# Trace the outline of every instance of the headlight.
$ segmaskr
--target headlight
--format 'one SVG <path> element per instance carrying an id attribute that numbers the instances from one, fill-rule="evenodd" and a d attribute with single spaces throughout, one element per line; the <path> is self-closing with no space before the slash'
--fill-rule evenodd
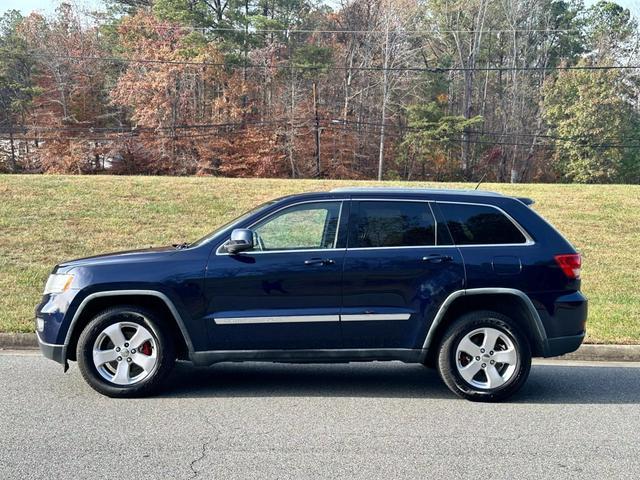
<path id="1" fill-rule="evenodd" d="M 67 274 L 51 274 L 48 279 L 44 291 L 43 295 L 54 293 L 61 293 L 69 289 L 73 280 L 73 275 Z"/>

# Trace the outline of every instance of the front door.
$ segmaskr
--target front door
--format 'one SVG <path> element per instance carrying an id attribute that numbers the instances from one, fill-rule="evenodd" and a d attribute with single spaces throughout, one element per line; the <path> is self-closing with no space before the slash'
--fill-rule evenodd
<path id="1" fill-rule="evenodd" d="M 348 246 L 344 264 L 342 321 L 343 343 L 346 348 L 421 348 L 425 333 L 439 306 L 451 292 L 463 288 L 464 270 L 461 255 L 455 246 L 437 245 L 436 238 L 444 238 L 446 231 L 438 233 L 435 220 L 429 202 L 405 200 L 362 200 L 352 202 L 349 225 Z M 447 240 L 440 243 L 451 243 Z"/>
<path id="2" fill-rule="evenodd" d="M 341 341 L 339 323 L 341 295 L 341 276 L 345 250 L 338 242 L 341 201 L 318 201 L 287 206 L 252 225 L 255 246 L 252 250 L 233 255 L 226 253 L 223 248 L 211 255 L 207 270 L 208 313 L 206 319 L 209 327 L 211 350 L 316 349 L 339 348 Z"/>

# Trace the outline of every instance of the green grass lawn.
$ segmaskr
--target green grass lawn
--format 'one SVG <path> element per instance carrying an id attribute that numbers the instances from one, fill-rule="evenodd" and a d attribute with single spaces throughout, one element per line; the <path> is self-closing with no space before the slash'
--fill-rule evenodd
<path id="1" fill-rule="evenodd" d="M 259 203 L 286 194 L 356 184 L 349 182 L 302 180 L 228 179 L 205 177 L 0 176 L 0 331 L 30 332 L 33 328 L 33 313 L 49 271 L 57 262 L 98 253 L 194 240 Z M 640 186 L 552 185 L 519 185 L 485 184 L 482 188 L 535 199 L 535 208 L 562 231 L 583 254 L 583 290 L 590 299 L 589 341 L 597 343 L 640 343 Z M 466 185 L 413 183 L 410 186 L 462 187 Z M 402 185 L 399 181 L 386 185 Z"/>

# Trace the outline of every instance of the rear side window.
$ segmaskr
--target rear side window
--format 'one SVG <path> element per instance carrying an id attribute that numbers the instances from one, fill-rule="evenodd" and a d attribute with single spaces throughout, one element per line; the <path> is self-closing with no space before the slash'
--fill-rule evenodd
<path id="1" fill-rule="evenodd" d="M 465 204 L 442 203 L 437 202 L 443 214 L 455 245 L 524 244 L 527 240 L 521 231 L 516 227 L 512 221 L 499 210 L 488 206 Z"/>
<path id="2" fill-rule="evenodd" d="M 435 222 L 428 203 L 424 202 L 382 201 L 362 201 L 353 203 L 348 244 L 349 248 L 393 247 L 412 246 L 429 246 L 435 244 Z"/>

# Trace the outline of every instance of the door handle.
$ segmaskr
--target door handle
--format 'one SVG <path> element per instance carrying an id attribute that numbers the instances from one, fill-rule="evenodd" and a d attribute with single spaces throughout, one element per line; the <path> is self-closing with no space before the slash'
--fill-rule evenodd
<path id="1" fill-rule="evenodd" d="M 422 261 L 425 261 L 431 263 L 439 263 L 448 262 L 453 260 L 453 257 L 446 255 L 436 254 L 432 254 L 427 256 L 422 257 Z"/>
<path id="2" fill-rule="evenodd" d="M 332 265 L 336 262 L 332 259 L 312 258 L 304 261 L 305 266 L 306 265 L 324 265 L 322 266 Z"/>

